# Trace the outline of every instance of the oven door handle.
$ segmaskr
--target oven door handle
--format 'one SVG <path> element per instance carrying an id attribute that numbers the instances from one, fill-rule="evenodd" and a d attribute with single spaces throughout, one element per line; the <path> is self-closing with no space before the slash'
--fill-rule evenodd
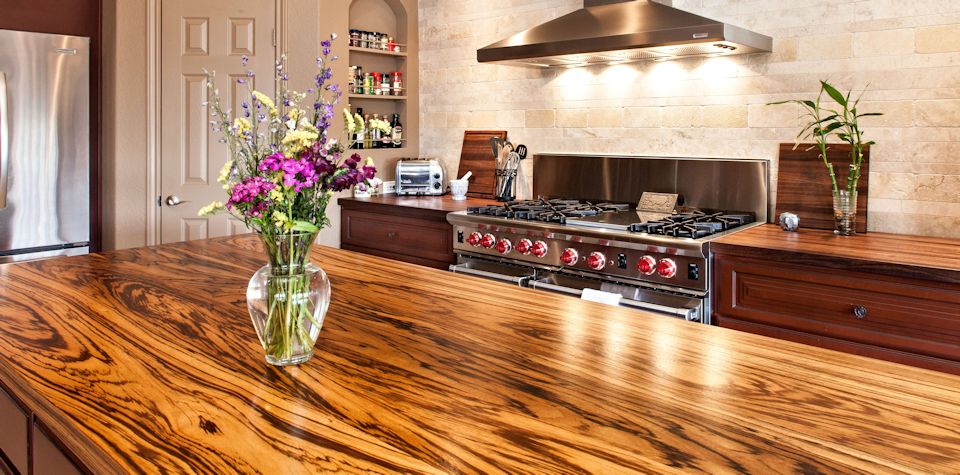
<path id="1" fill-rule="evenodd" d="M 458 264 L 449 266 L 449 270 L 455 273 L 460 273 L 483 277 L 495 280 L 509 282 L 522 286 L 532 277 L 528 276 L 513 276 L 485 271 L 471 268 L 464 264 Z"/>
<path id="2" fill-rule="evenodd" d="M 648 302 L 644 302 L 626 298 L 622 298 L 620 303 L 625 306 L 658 312 L 683 318 L 689 321 L 699 322 L 700 320 L 698 309 L 692 309 L 688 308 L 667 306 Z M 549 290 L 574 296 L 582 296 L 583 290 L 567 287 L 537 281 L 533 281 L 529 283 L 532 288 Z"/>

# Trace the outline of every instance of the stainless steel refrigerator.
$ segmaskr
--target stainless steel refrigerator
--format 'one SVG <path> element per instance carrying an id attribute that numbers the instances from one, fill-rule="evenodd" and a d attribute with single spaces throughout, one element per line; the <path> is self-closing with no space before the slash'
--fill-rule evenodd
<path id="1" fill-rule="evenodd" d="M 0 263 L 61 255 L 83 254 L 89 251 L 90 231 L 90 108 L 90 39 L 82 37 L 0 30 Z"/>

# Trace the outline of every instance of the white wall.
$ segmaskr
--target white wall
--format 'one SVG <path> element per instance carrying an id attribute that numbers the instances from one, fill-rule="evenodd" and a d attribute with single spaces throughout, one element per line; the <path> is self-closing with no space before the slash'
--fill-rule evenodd
<path id="1" fill-rule="evenodd" d="M 771 160 L 775 177 L 778 143 L 790 142 L 800 129 L 796 106 L 765 106 L 770 101 L 815 96 L 821 77 L 844 88 L 869 86 L 861 110 L 884 112 L 885 116 L 862 121 L 869 138 L 878 141 L 871 154 L 869 217 L 870 230 L 939 236 L 960 237 L 960 0 L 673 0 L 673 6 L 760 32 L 774 38 L 773 54 L 558 70 L 529 69 L 476 63 L 476 49 L 580 7 L 583 0 L 420 0 L 421 65 L 421 155 L 447 158 L 455 169 L 464 129 L 505 128 L 513 141 L 529 144 L 531 152 L 614 153 L 762 158 Z"/>

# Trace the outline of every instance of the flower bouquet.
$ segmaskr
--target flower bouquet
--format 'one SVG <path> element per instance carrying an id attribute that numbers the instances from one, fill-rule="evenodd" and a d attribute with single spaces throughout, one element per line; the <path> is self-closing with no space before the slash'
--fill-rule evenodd
<path id="1" fill-rule="evenodd" d="M 281 366 L 303 363 L 311 357 L 330 299 L 330 284 L 324 271 L 309 261 L 310 249 L 319 231 L 329 224 L 326 209 L 335 192 L 348 190 L 355 186 L 376 187 L 379 181 L 371 159 L 364 160 L 357 154 L 345 155 L 363 122 L 344 109 L 346 143 L 330 137 L 329 131 L 343 92 L 332 81 L 332 44 L 336 36 L 330 38 L 322 42 L 322 56 L 317 58 L 318 73 L 312 88 L 303 93 L 287 89 L 286 56 L 281 56 L 275 67 L 275 99 L 251 88 L 249 79 L 238 79 L 238 83 L 247 85 L 249 99 L 242 102 L 240 111 L 224 110 L 218 90 L 214 88 L 214 73 L 207 72 L 213 131 L 222 133 L 221 143 L 229 147 L 230 158 L 221 171 L 219 181 L 228 194 L 226 203 L 214 202 L 199 211 L 201 216 L 224 212 L 232 214 L 258 233 L 267 252 L 268 264 L 256 272 L 249 282 L 247 292 L 248 308 L 268 363 Z M 241 62 L 246 67 L 249 58 L 241 57 Z M 248 78 L 255 76 L 252 70 L 247 72 Z"/>

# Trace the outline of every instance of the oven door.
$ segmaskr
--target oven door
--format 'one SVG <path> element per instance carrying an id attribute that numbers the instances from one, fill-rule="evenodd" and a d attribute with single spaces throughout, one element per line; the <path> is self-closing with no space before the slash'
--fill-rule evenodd
<path id="1" fill-rule="evenodd" d="M 551 291 L 579 297 L 586 288 L 621 295 L 620 306 L 640 309 L 690 321 L 709 324 L 704 317 L 704 299 L 680 295 L 633 286 L 590 279 L 558 273 L 541 273 L 537 279 L 529 282 L 529 286 L 533 288 Z"/>
<path id="2" fill-rule="evenodd" d="M 461 262 L 449 267 L 452 272 L 467 274 L 493 280 L 512 283 L 521 286 L 526 286 L 529 281 L 534 277 L 535 270 L 531 268 L 520 266 L 473 259 L 465 259 L 461 258 Z"/>

